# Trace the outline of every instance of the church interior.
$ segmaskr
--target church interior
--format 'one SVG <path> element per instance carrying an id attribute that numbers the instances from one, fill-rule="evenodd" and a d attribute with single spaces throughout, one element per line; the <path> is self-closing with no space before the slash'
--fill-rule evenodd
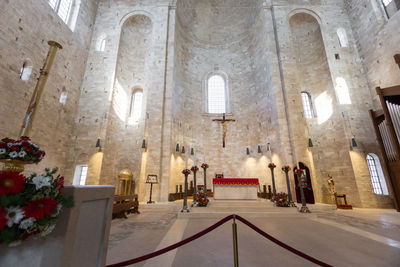
<path id="1" fill-rule="evenodd" d="M 25 165 L 19 172 L 27 176 L 56 166 L 65 186 L 61 194 L 74 197 L 75 207 L 63 209 L 54 231 L 42 240 L 24 236 L 20 245 L 0 250 L 0 266 L 28 266 L 23 255 L 41 254 L 29 266 L 240 266 L 368 266 L 400 266 L 400 11 L 400 0 L 35 0 L 0 0 L 0 139 L 0 161 L 4 173 L 13 170 L 10 161 Z M 24 215 L 11 217 L 13 193 L 7 193 L 7 177 L 0 174 L 0 246 L 10 245 L 6 235 L 29 213 L 22 201 Z M 161 250 L 186 239 L 191 242 L 136 263 L 116 264 Z M 192 239 L 193 235 L 229 217 L 228 221 L 206 235 Z M 42 150 L 33 161 L 27 158 L 32 149 L 25 148 L 24 142 Z M 34 182 L 33 175 L 25 184 L 34 183 L 37 191 L 47 185 Z M 285 244 L 280 245 L 270 239 L 269 235 Z M 9 138 L 21 138 L 12 144 Z"/>

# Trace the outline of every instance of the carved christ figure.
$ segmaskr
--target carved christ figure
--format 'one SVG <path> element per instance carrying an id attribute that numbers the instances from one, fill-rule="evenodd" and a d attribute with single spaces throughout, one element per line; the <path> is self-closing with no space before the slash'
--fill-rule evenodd
<path id="1" fill-rule="evenodd" d="M 223 118 L 221 119 L 214 119 L 212 120 L 218 122 L 222 124 L 223 132 L 222 134 L 223 148 L 225 147 L 225 143 L 227 131 L 227 123 L 230 122 L 235 122 L 235 120 L 233 119 L 226 119 L 225 117 L 225 113 L 223 113 Z"/>

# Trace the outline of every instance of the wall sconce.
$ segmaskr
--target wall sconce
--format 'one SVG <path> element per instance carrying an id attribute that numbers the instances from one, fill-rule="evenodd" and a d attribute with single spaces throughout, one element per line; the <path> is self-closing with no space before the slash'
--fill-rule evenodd
<path id="1" fill-rule="evenodd" d="M 100 137 L 99 137 L 96 142 L 96 146 L 94 147 L 99 148 L 99 153 L 101 150 L 101 144 Z"/>
<path id="2" fill-rule="evenodd" d="M 308 138 L 308 147 L 313 147 L 313 144 L 311 138 Z"/>
<path id="3" fill-rule="evenodd" d="M 177 142 L 176 147 L 176 152 L 179 152 L 179 144 Z"/>
<path id="4" fill-rule="evenodd" d="M 250 151 L 248 147 L 246 149 L 246 154 L 249 155 L 250 155 Z"/>
<path id="5" fill-rule="evenodd" d="M 267 151 L 270 151 L 271 149 L 269 141 L 267 144 Z"/>
<path id="6" fill-rule="evenodd" d="M 143 139 L 141 148 L 143 149 L 147 149 L 145 148 L 147 147 L 145 139 Z"/>
<path id="7" fill-rule="evenodd" d="M 190 154 L 193 155 L 194 155 L 194 149 L 192 147 L 191 150 Z"/>
<path id="8" fill-rule="evenodd" d="M 183 145 L 182 148 L 182 153 L 185 153 L 185 149 Z"/>
<path id="9" fill-rule="evenodd" d="M 357 143 L 354 136 L 353 136 L 351 140 L 352 147 L 357 147 Z"/>
<path id="10" fill-rule="evenodd" d="M 258 145 L 258 153 L 262 153 L 261 147 L 262 146 Z"/>

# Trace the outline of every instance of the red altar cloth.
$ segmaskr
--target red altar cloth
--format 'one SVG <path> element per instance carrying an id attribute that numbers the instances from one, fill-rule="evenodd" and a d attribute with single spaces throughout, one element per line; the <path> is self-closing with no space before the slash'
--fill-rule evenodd
<path id="1" fill-rule="evenodd" d="M 258 178 L 214 178 L 213 180 L 213 184 L 216 185 L 259 185 L 259 183 Z"/>

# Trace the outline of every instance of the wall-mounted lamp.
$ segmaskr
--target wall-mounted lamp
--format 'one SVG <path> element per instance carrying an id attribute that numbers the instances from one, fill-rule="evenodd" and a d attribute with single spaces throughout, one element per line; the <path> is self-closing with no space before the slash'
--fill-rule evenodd
<path id="1" fill-rule="evenodd" d="M 99 136 L 96 142 L 96 146 L 95 147 L 99 149 L 99 153 L 101 150 L 101 143 L 100 138 Z"/>
<path id="2" fill-rule="evenodd" d="M 313 147 L 313 144 L 311 138 L 308 138 L 308 147 Z"/>
<path id="3" fill-rule="evenodd" d="M 267 144 L 267 151 L 270 151 L 271 149 L 269 141 Z"/>
<path id="4" fill-rule="evenodd" d="M 261 147 L 262 146 L 258 145 L 258 153 L 262 153 Z"/>
<path id="5" fill-rule="evenodd" d="M 353 136 L 351 140 L 352 147 L 357 147 L 357 143 L 354 136 Z"/>
<path id="6" fill-rule="evenodd" d="M 182 153 L 185 153 L 185 149 L 183 145 L 182 148 Z"/>
<path id="7" fill-rule="evenodd" d="M 246 154 L 249 155 L 250 155 L 250 151 L 248 147 L 246 149 Z"/>
<path id="8" fill-rule="evenodd" d="M 141 148 L 143 149 L 147 149 L 145 148 L 147 147 L 145 139 L 143 139 Z"/>
<path id="9" fill-rule="evenodd" d="M 176 147 L 176 152 L 179 152 L 179 144 L 177 142 Z"/>
<path id="10" fill-rule="evenodd" d="M 194 155 L 194 149 L 192 147 L 190 153 L 192 155 Z"/>

